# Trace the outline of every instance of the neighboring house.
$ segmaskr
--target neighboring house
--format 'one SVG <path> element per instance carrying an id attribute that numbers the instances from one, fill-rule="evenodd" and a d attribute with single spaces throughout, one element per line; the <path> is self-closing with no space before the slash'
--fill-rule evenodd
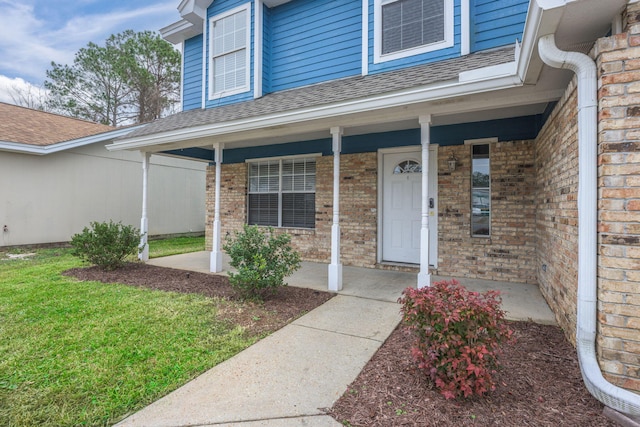
<path id="1" fill-rule="evenodd" d="M 212 161 L 207 173 L 207 239 L 213 272 L 221 269 L 220 238 L 247 223 L 274 226 L 293 235 L 293 243 L 305 259 L 328 263 L 330 290 L 342 288 L 342 264 L 374 268 L 415 268 L 418 286 L 429 285 L 431 274 L 537 284 L 569 337 L 577 346 L 587 388 L 605 404 L 626 413 L 640 414 L 640 387 L 640 5 L 634 0 L 232 0 L 184 0 L 178 8 L 183 19 L 161 30 L 166 40 L 183 45 L 182 112 L 157 121 L 114 142 L 108 149 L 191 156 Z M 556 47 L 581 52 L 564 55 Z"/>
<path id="2" fill-rule="evenodd" d="M 0 246 L 52 243 L 69 241 L 72 235 L 79 232 L 92 221 L 114 220 L 140 227 L 142 159 L 139 153 L 121 152 L 115 154 L 104 149 L 116 137 L 125 135 L 138 127 L 116 129 L 112 127 L 8 104 L 0 103 Z M 205 213 L 205 164 L 196 161 L 164 157 L 155 159 L 149 170 L 154 182 L 149 188 L 149 210 L 155 221 L 149 229 L 150 235 L 161 235 L 204 231 Z"/>

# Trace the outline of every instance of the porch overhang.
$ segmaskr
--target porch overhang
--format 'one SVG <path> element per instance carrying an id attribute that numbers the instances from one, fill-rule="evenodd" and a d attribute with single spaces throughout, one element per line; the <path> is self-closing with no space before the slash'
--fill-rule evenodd
<path id="1" fill-rule="evenodd" d="M 418 127 L 418 117 L 426 111 L 434 115 L 434 125 L 444 125 L 473 120 L 473 114 L 486 118 L 488 109 L 496 112 L 492 119 L 541 113 L 549 102 L 557 100 L 562 95 L 562 89 L 536 90 L 532 87 L 522 87 L 522 82 L 515 74 L 505 75 L 502 68 L 499 75 L 481 74 L 427 86 L 338 102 L 220 122 L 215 122 L 122 139 L 108 146 L 108 150 L 138 150 L 158 152 L 196 147 L 211 147 L 211 141 L 223 142 L 227 148 L 240 148 L 249 146 L 291 142 L 303 139 L 311 140 L 326 137 L 330 128 L 336 126 L 344 127 L 346 135 L 354 135 L 377 131 L 387 131 L 414 128 Z M 527 99 L 527 104 L 523 105 L 522 99 Z M 515 61 L 511 66 L 515 70 Z"/>
<path id="2" fill-rule="evenodd" d="M 349 93 L 350 85 L 363 87 L 377 78 L 392 76 L 393 72 L 380 75 L 357 77 L 266 95 L 256 100 L 241 103 L 239 109 L 253 110 L 254 106 L 271 103 L 273 108 L 255 108 L 256 113 L 222 115 L 208 114 L 212 110 L 232 110 L 234 105 L 207 110 L 190 110 L 150 124 L 148 131 L 136 132 L 107 146 L 109 150 L 137 150 L 174 155 L 191 154 L 181 150 L 200 149 L 198 159 L 207 160 L 210 153 L 212 141 L 224 143 L 226 148 L 239 148 L 327 138 L 330 127 L 343 127 L 345 136 L 414 128 L 419 128 L 418 117 L 426 113 L 432 115 L 432 127 L 452 124 L 537 114 L 542 113 L 549 103 L 561 97 L 571 76 L 565 72 L 544 67 L 537 52 L 537 41 L 541 36 L 551 33 L 562 34 L 563 45 L 591 42 L 606 32 L 606 28 L 625 4 L 627 0 L 535 0 L 530 3 L 523 40 L 505 61 L 504 51 L 501 58 L 473 62 L 481 53 L 425 66 L 424 73 L 443 74 L 436 67 L 445 63 L 454 66 L 468 60 L 457 72 L 444 73 L 444 79 L 434 78 L 421 85 L 374 92 L 353 92 L 353 97 L 329 97 L 323 89 Z M 202 2 L 185 0 L 184 9 L 195 13 L 203 7 Z M 302 95 L 302 102 L 294 97 Z"/>

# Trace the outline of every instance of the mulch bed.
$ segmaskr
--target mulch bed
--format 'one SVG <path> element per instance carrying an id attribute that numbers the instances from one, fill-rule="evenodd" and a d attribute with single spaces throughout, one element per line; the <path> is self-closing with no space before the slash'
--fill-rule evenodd
<path id="1" fill-rule="evenodd" d="M 498 388 L 487 397 L 458 401 L 444 399 L 417 368 L 410 354 L 413 337 L 400 327 L 396 329 L 342 396 L 327 413 L 346 426 L 502 426 L 617 426 L 601 414 L 604 407 L 590 395 L 583 384 L 574 349 L 566 340 L 560 328 L 526 322 L 510 322 L 517 342 L 505 347 L 502 357 L 503 368 L 496 376 Z M 83 280 L 125 284 L 158 290 L 200 294 L 225 302 L 218 305 L 218 315 L 232 323 L 244 326 L 249 334 L 261 336 L 274 331 L 330 299 L 334 294 L 295 287 L 284 287 L 263 303 L 240 302 L 226 277 L 153 266 L 133 262 L 120 270 L 105 272 L 93 267 L 68 270 L 64 274 Z"/>
<path id="2" fill-rule="evenodd" d="M 558 426 L 617 426 L 602 414 L 603 406 L 587 392 L 582 380 L 575 350 L 566 340 L 560 328 L 526 322 L 509 322 L 517 341 L 512 345 L 505 346 L 501 360 L 504 368 L 496 375 L 498 387 L 488 397 L 465 400 L 446 400 L 417 369 L 409 350 L 413 341 L 413 336 L 399 326 L 329 412 L 333 417 L 348 426 Z"/>
<path id="3" fill-rule="evenodd" d="M 261 336 L 277 330 L 332 298 L 334 294 L 307 289 L 287 286 L 278 288 L 276 293 L 267 297 L 264 302 L 244 302 L 239 299 L 226 276 L 192 272 L 138 263 L 130 263 L 122 268 L 111 271 L 102 271 L 96 267 L 76 268 L 65 271 L 64 275 L 71 276 L 83 281 L 97 281 L 105 283 L 118 283 L 157 290 L 185 293 L 195 293 L 220 300 L 224 300 L 225 304 L 218 304 L 218 317 L 230 323 L 244 327 L 249 335 Z"/>

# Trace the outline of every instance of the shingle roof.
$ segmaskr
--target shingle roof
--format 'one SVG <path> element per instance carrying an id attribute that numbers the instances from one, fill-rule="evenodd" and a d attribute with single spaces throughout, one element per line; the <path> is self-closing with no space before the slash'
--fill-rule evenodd
<path id="1" fill-rule="evenodd" d="M 4 103 L 0 102 L 0 141 L 19 143 L 36 146 L 45 146 L 114 130 L 113 127 L 55 114 Z"/>
<path id="2" fill-rule="evenodd" d="M 509 47 L 471 54 L 463 57 L 378 74 L 352 77 L 269 94 L 257 99 L 213 108 L 189 110 L 160 119 L 120 139 L 127 139 L 204 125 L 245 119 L 275 113 L 318 106 L 368 97 L 376 95 L 414 88 L 448 80 L 457 79 L 460 72 L 514 61 L 514 48 Z"/>

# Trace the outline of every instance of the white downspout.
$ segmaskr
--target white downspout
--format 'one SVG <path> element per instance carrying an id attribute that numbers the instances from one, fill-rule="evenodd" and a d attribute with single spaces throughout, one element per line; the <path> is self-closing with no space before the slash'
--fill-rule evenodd
<path id="1" fill-rule="evenodd" d="M 589 392 L 605 405 L 620 412 L 634 416 L 640 415 L 640 395 L 616 386 L 607 381 L 603 376 L 596 358 L 597 281 L 597 71 L 594 61 L 588 56 L 582 53 L 560 51 L 555 44 L 554 35 L 550 34 L 540 38 L 538 45 L 540 57 L 548 65 L 555 68 L 571 69 L 577 76 L 578 102 L 579 185 L 578 192 L 578 272 L 576 345 L 583 379 Z"/>

